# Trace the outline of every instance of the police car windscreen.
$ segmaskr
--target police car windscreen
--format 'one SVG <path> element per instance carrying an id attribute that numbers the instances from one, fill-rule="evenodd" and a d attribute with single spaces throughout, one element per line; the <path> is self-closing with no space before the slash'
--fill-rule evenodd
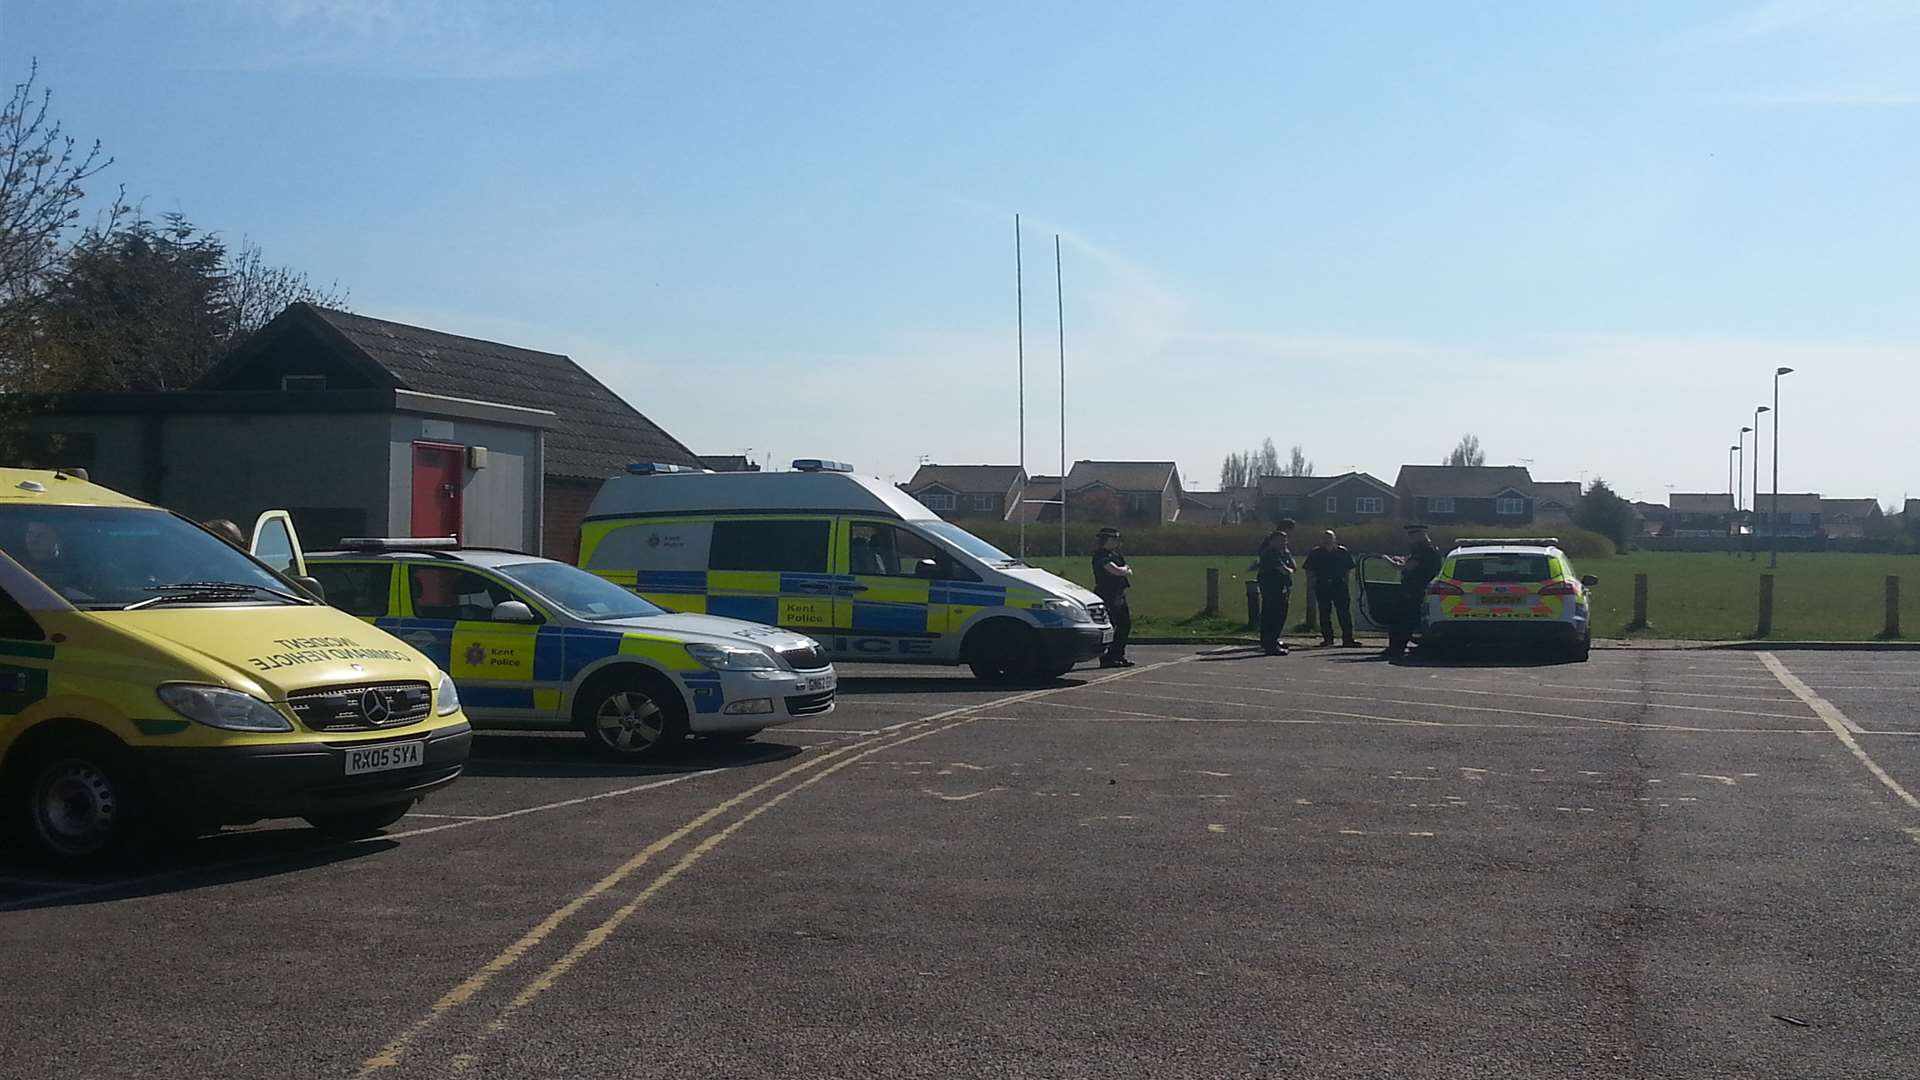
<path id="1" fill-rule="evenodd" d="M 665 610 L 622 587 L 571 565 L 554 562 L 532 562 L 497 567 L 499 572 L 546 598 L 577 618 L 596 621 L 657 615 Z"/>
<path id="2" fill-rule="evenodd" d="M 965 553 L 990 565 L 1018 565 L 1018 560 L 985 541 L 950 523 L 942 522 L 920 522 L 919 527 Z"/>
<path id="3" fill-rule="evenodd" d="M 1461 582 L 1506 583 L 1546 581 L 1551 577 L 1548 558 L 1544 555 L 1524 554 L 1502 554 L 1456 558 L 1454 580 Z"/>
<path id="4" fill-rule="evenodd" d="M 155 598 L 159 586 L 187 583 L 226 582 L 284 591 L 289 587 L 236 548 L 188 522 L 163 510 L 116 507 L 0 506 L 0 549 L 74 606 L 84 609 L 117 609 Z M 222 598 L 221 603 L 278 603 L 269 596 L 256 600 Z"/>

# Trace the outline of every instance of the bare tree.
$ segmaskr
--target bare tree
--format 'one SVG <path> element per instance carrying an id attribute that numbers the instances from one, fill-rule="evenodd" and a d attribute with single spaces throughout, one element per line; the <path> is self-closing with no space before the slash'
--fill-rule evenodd
<path id="1" fill-rule="evenodd" d="M 1296 443 L 1291 449 L 1288 463 L 1281 469 L 1281 475 L 1292 476 L 1312 476 L 1314 472 L 1314 463 L 1310 460 L 1305 458 L 1303 448 Z"/>
<path id="2" fill-rule="evenodd" d="M 118 195 L 103 213 L 99 229 L 76 234 L 87 182 L 113 163 L 97 141 L 85 148 L 50 117 L 51 90 L 37 87 L 37 61 L 0 108 L 0 391 L 32 387 L 36 366 L 32 346 L 32 328 L 51 285 L 75 248 L 99 232 L 111 232 L 124 212 L 124 201 Z"/>
<path id="3" fill-rule="evenodd" d="M 1481 466 L 1485 464 L 1485 455 L 1477 436 L 1466 433 L 1442 463 L 1453 466 Z"/>
<path id="4" fill-rule="evenodd" d="M 1222 464 L 1220 475 L 1220 490 L 1230 490 L 1252 486 L 1255 480 L 1252 470 L 1253 463 L 1250 454 L 1243 452 L 1232 452 L 1227 455 Z"/>
<path id="5" fill-rule="evenodd" d="M 1255 460 L 1253 475 L 1255 482 L 1259 476 L 1280 475 L 1282 471 L 1277 450 L 1271 438 L 1267 437 L 1263 441 L 1262 445 Z"/>
<path id="6" fill-rule="evenodd" d="M 286 267 L 267 264 L 259 245 L 244 237 L 237 251 L 227 253 L 224 271 L 224 297 L 228 313 L 228 324 L 222 345 L 229 348 L 236 345 L 271 320 L 292 303 L 305 302 L 324 307 L 345 309 L 348 295 L 335 280 L 324 287 L 314 285 L 305 274 Z"/>

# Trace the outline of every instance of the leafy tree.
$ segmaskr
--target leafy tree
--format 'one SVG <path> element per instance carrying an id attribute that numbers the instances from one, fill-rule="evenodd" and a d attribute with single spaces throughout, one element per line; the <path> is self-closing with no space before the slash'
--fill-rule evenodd
<path id="1" fill-rule="evenodd" d="M 1311 472 L 1312 462 L 1305 462 L 1306 473 L 1287 473 L 1288 466 L 1281 465 L 1277 449 L 1272 439 L 1267 437 L 1258 450 L 1230 453 L 1223 462 L 1220 477 L 1222 490 L 1255 486 L 1261 476 L 1278 475 L 1303 475 Z M 1293 465 L 1297 465 L 1304 460 L 1297 445 L 1293 450 Z"/>
<path id="2" fill-rule="evenodd" d="M 1631 502 L 1621 497 L 1602 479 L 1596 478 L 1588 488 L 1574 515 L 1575 525 L 1611 538 L 1618 550 L 1625 551 L 1635 531 L 1634 510 Z"/>
<path id="3" fill-rule="evenodd" d="M 1230 452 L 1224 460 L 1220 472 L 1220 490 L 1228 490 L 1253 486 L 1252 461 L 1250 455 L 1243 452 Z"/>
<path id="4" fill-rule="evenodd" d="M 1477 436 L 1466 433 L 1442 463 L 1453 466 L 1481 466 L 1485 464 L 1485 455 Z"/>
<path id="5" fill-rule="evenodd" d="M 1267 437 L 1263 441 L 1262 445 L 1255 459 L 1253 475 L 1257 483 L 1258 476 L 1281 475 L 1281 467 L 1277 450 L 1271 438 Z"/>
<path id="6" fill-rule="evenodd" d="M 1305 458 L 1302 447 L 1296 444 L 1291 447 L 1289 461 L 1280 471 L 1280 475 L 1293 476 L 1313 476 L 1314 463 Z"/>

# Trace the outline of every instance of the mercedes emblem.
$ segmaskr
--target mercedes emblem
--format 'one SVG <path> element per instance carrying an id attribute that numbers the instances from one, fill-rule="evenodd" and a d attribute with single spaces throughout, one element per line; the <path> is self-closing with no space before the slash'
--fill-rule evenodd
<path id="1" fill-rule="evenodd" d="M 378 726 L 390 719 L 392 710 L 386 699 L 378 690 L 368 689 L 360 696 L 360 708 L 365 719 L 371 725 Z"/>

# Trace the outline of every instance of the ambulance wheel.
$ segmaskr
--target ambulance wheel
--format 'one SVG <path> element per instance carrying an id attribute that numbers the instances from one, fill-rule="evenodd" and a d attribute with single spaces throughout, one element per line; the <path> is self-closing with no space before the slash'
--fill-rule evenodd
<path id="1" fill-rule="evenodd" d="M 1011 684 L 1034 679 L 1036 675 L 1037 644 L 1032 630 L 1024 624 L 1011 620 L 999 620 L 978 626 L 966 639 L 964 653 L 967 664 L 978 679 L 993 684 Z"/>
<path id="2" fill-rule="evenodd" d="M 662 677 L 642 672 L 624 672 L 610 675 L 581 697 L 576 717 L 596 755 L 613 760 L 631 761 L 653 756 L 679 742 L 688 730 L 678 691 Z"/>
<path id="3" fill-rule="evenodd" d="M 414 806 L 415 800 L 410 798 L 397 803 L 381 805 L 337 814 L 311 815 L 305 818 L 309 825 L 328 836 L 340 839 L 361 839 L 373 836 L 402 819 Z"/>
<path id="4" fill-rule="evenodd" d="M 27 840 L 44 860 L 56 866 L 78 869 L 107 863 L 126 853 L 142 816 L 137 781 L 123 745 L 104 732 L 73 732 L 56 735 L 34 748 L 18 774 L 16 792 L 25 797 L 18 803 Z"/>

